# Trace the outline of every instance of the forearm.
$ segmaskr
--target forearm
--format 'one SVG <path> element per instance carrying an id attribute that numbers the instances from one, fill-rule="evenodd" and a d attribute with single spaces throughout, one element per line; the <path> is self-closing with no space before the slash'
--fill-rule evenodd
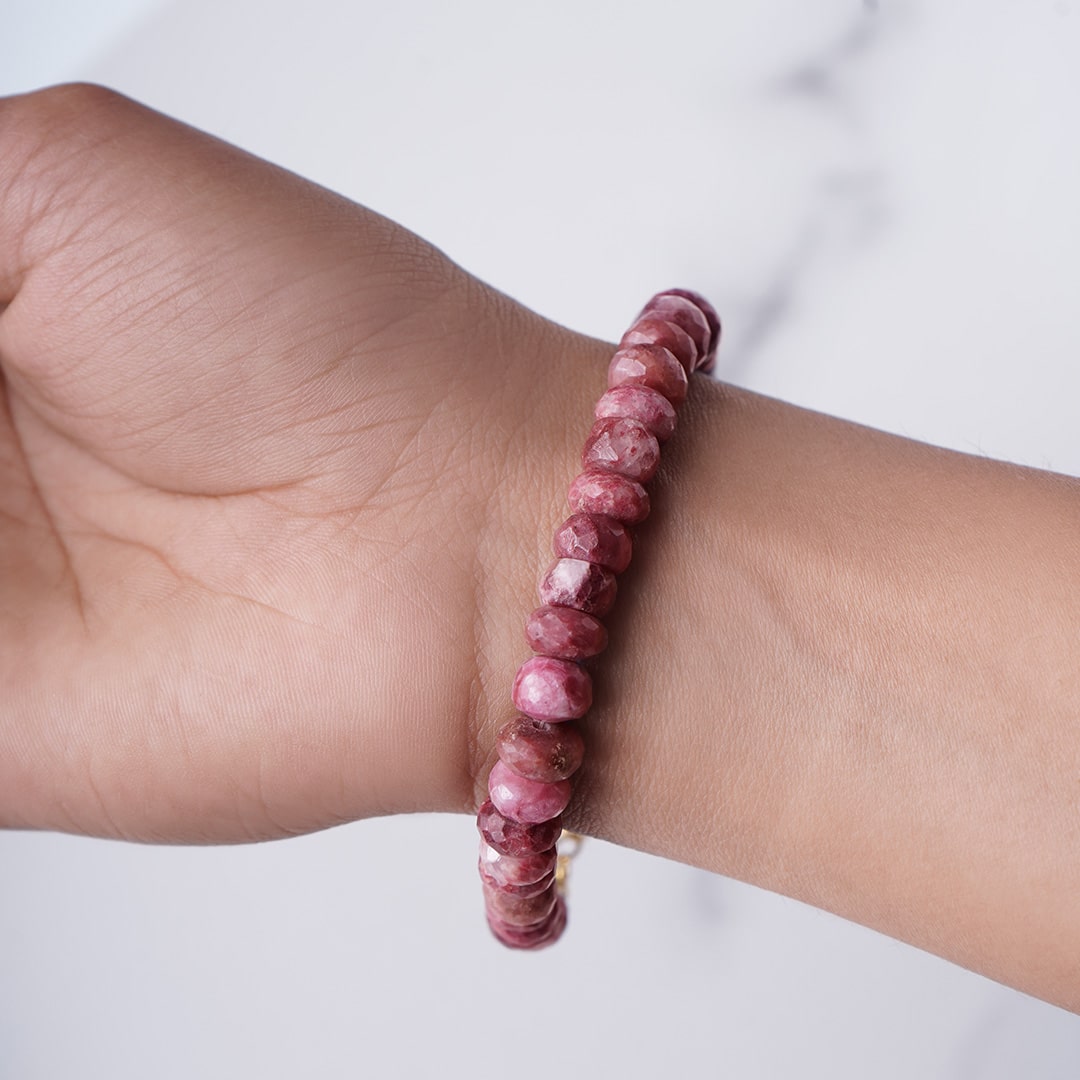
<path id="1" fill-rule="evenodd" d="M 699 380 L 653 490 L 654 515 L 638 532 L 635 558 L 610 623 L 612 645 L 596 666 L 596 703 L 586 724 L 589 752 L 571 812 L 573 823 L 591 834 L 708 868 L 806 900 L 1071 1008 L 1080 1008 L 1080 862 L 1080 687 L 1074 654 L 1080 635 L 1080 484 L 1069 479 L 937 449 Z M 512 675 L 519 612 L 507 612 L 499 655 Z"/>

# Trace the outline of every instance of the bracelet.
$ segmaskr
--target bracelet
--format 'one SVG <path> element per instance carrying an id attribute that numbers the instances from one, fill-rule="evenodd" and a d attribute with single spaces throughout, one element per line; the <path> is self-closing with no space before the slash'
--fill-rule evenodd
<path id="1" fill-rule="evenodd" d="M 583 761 L 584 739 L 573 721 L 584 717 L 592 701 L 591 677 L 582 664 L 605 649 L 608 632 L 601 621 L 616 600 L 616 576 L 628 567 L 633 543 L 628 528 L 646 519 L 650 506 L 645 487 L 659 465 L 660 445 L 674 433 L 677 409 L 686 398 L 690 372 L 712 370 L 721 327 L 714 308 L 696 293 L 675 288 L 652 297 L 623 337 L 609 365 L 608 388 L 595 407 L 595 422 L 583 449 L 583 470 L 571 483 L 567 498 L 573 513 L 554 533 L 555 560 L 539 582 L 540 606 L 526 620 L 525 636 L 535 655 L 518 668 L 510 695 L 519 714 L 500 729 L 496 741 L 498 758 L 488 777 L 489 797 L 479 809 L 477 823 L 481 836 L 479 865 L 488 924 L 497 939 L 511 948 L 536 949 L 554 943 L 566 928 L 565 873 L 570 852 L 559 853 L 559 838 L 571 840 L 575 852 L 582 838 L 562 830 L 562 814 L 573 792 L 570 778 Z"/>

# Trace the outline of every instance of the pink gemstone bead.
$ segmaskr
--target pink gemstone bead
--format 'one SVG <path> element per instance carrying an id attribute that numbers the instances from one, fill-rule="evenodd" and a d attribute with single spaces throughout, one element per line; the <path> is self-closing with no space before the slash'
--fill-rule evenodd
<path id="1" fill-rule="evenodd" d="M 542 922 L 531 928 L 519 928 L 507 923 L 488 913 L 489 927 L 501 943 L 512 948 L 527 949 L 535 949 L 542 948 L 557 941 L 565 929 L 567 920 L 565 900 L 559 896 L 550 915 Z"/>
<path id="2" fill-rule="evenodd" d="M 642 423 L 632 419 L 620 418 L 605 418 L 596 420 L 585 443 L 582 455 L 583 468 L 594 468 L 619 474 L 642 483 L 646 482 L 654 476 L 660 460 L 659 444 L 656 439 Z"/>
<path id="3" fill-rule="evenodd" d="M 681 297 L 696 305 L 706 318 L 710 331 L 710 340 L 706 355 L 699 357 L 696 364 L 696 370 L 710 371 L 713 366 L 721 337 L 721 324 L 718 314 L 712 304 L 698 293 L 688 290 L 675 288 L 666 291 L 658 296 L 669 295 Z"/>
<path id="4" fill-rule="evenodd" d="M 561 558 L 551 565 L 539 584 L 539 597 L 544 604 L 577 608 L 590 614 L 601 617 L 609 612 L 614 603 L 617 589 L 616 578 L 611 572 L 597 565 L 584 560 Z"/>
<path id="5" fill-rule="evenodd" d="M 562 818 L 556 818 L 549 821 L 531 825 L 511 820 L 500 813 L 489 799 L 478 810 L 477 827 L 487 844 L 500 854 L 515 857 L 521 857 L 547 851 L 555 847 L 562 830 Z"/>
<path id="6" fill-rule="evenodd" d="M 557 529 L 554 539 L 554 553 L 561 557 L 583 560 L 599 565 L 617 574 L 625 571 L 631 561 L 632 545 L 630 535 L 622 524 L 614 519 L 592 514 L 574 514 Z"/>
<path id="7" fill-rule="evenodd" d="M 659 392 L 648 387 L 636 385 L 622 385 L 607 391 L 601 396 L 595 408 L 596 418 L 619 417 L 633 419 L 643 424 L 659 442 L 664 442 L 673 434 L 676 424 L 676 413 L 672 404 Z"/>
<path id="8" fill-rule="evenodd" d="M 624 385 L 644 385 L 656 390 L 677 407 L 685 400 L 688 389 L 687 371 L 669 350 L 653 345 L 633 345 L 618 349 L 611 361 L 608 374 L 608 388 Z"/>
<path id="9" fill-rule="evenodd" d="M 573 511 L 604 515 L 629 524 L 635 524 L 645 520 L 649 513 L 650 505 L 648 494 L 641 485 L 617 474 L 591 470 L 578 475 L 571 483 L 568 493 L 568 501 Z"/>
<path id="10" fill-rule="evenodd" d="M 512 857 L 501 854 L 482 840 L 480 844 L 479 867 L 481 874 L 500 886 L 518 886 L 536 883 L 554 871 L 557 859 L 557 853 L 555 848 L 520 857 Z"/>
<path id="11" fill-rule="evenodd" d="M 688 372 L 693 371 L 701 354 L 695 341 L 681 326 L 657 317 L 643 314 L 623 336 L 620 342 L 620 348 L 631 345 L 648 344 L 661 346 L 672 352 Z"/>
<path id="12" fill-rule="evenodd" d="M 491 889 L 522 897 L 529 897 L 542 893 L 554 883 L 555 875 L 554 870 L 537 882 L 518 885 L 501 884 L 481 869 L 480 874 L 483 885 Z"/>
<path id="13" fill-rule="evenodd" d="M 495 742 L 499 758 L 516 773 L 526 778 L 551 784 L 566 779 L 580 767 L 584 754 L 584 739 L 572 723 L 550 724 L 527 717 L 519 717 L 510 721 L 500 729 Z"/>
<path id="14" fill-rule="evenodd" d="M 528 779 L 518 775 L 501 761 L 497 761 L 491 771 L 489 778 L 489 795 L 496 808 L 504 815 L 515 820 L 528 823 L 538 823 L 554 818 L 561 814 L 569 802 L 572 791 L 569 781 L 546 783 Z"/>
<path id="15" fill-rule="evenodd" d="M 518 669 L 512 688 L 512 699 L 515 706 L 528 716 L 541 720 L 561 720 L 579 718 L 587 712 L 592 700 L 592 687 L 590 675 L 580 666 L 570 661 L 537 655 L 524 662 Z"/>
<path id="16" fill-rule="evenodd" d="M 689 298 L 673 293 L 663 293 L 655 296 L 649 301 L 639 317 L 657 317 L 676 324 L 688 333 L 694 341 L 700 357 L 707 356 L 710 348 L 712 334 L 707 318 L 699 306 Z"/>
<path id="17" fill-rule="evenodd" d="M 551 913 L 555 905 L 557 894 L 554 885 L 534 896 L 523 897 L 489 888 L 485 885 L 483 889 L 486 907 L 489 914 L 500 922 L 511 926 L 522 927 L 533 927 L 543 922 Z"/>
<path id="18" fill-rule="evenodd" d="M 608 638 L 606 629 L 600 621 L 593 616 L 574 608 L 545 605 L 532 612 L 526 622 L 525 633 L 530 646 L 537 653 L 569 660 L 581 660 L 598 655 L 606 647 Z"/>

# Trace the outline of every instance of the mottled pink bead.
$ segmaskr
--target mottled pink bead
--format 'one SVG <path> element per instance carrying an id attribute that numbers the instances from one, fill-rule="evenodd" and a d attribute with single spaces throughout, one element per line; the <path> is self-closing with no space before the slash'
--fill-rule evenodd
<path id="1" fill-rule="evenodd" d="M 584 740 L 573 723 L 551 724 L 528 717 L 517 717 L 503 726 L 496 736 L 496 747 L 500 759 L 516 773 L 527 778 L 551 784 L 566 779 L 580 767 L 584 754 Z"/>
<path id="2" fill-rule="evenodd" d="M 560 815 L 569 802 L 572 791 L 570 781 L 544 783 L 519 776 L 501 761 L 497 761 L 491 771 L 489 778 L 489 794 L 492 802 L 501 813 L 515 820 L 530 823 L 546 821 Z"/>
<path id="3" fill-rule="evenodd" d="M 576 663 L 558 658 L 535 656 L 521 664 L 516 674 L 512 688 L 512 699 L 515 706 L 525 714 L 539 720 L 561 720 L 579 718 L 587 712 L 592 700 L 592 687 L 590 675 Z"/>
<path id="4" fill-rule="evenodd" d="M 647 482 L 654 476 L 660 460 L 659 443 L 644 425 L 633 419 L 611 417 L 596 420 L 585 443 L 582 455 L 582 464 L 585 469 L 594 468 L 621 474 L 641 483 Z"/>
<path id="5" fill-rule="evenodd" d="M 487 844 L 502 855 L 521 857 L 547 851 L 555 847 L 562 830 L 562 818 L 558 817 L 547 822 L 528 824 L 514 821 L 501 814 L 489 799 L 478 810 L 477 827 Z"/>
<path id="6" fill-rule="evenodd" d="M 641 485 L 617 474 L 592 469 L 578 475 L 571 483 L 568 493 L 568 501 L 572 509 L 577 512 L 601 514 L 629 524 L 637 524 L 649 515 L 650 505 L 648 494 Z"/>
<path id="7" fill-rule="evenodd" d="M 716 354 L 721 338 L 721 324 L 718 314 L 712 304 L 699 294 L 694 291 L 676 288 L 666 291 L 658 296 L 669 295 L 681 297 L 690 301 L 700 310 L 706 319 L 710 330 L 710 339 L 707 353 L 703 356 L 699 356 L 696 365 L 696 370 L 710 371 L 714 364 Z"/>
<path id="8" fill-rule="evenodd" d="M 698 350 L 699 357 L 704 357 L 708 355 L 711 343 L 712 334 L 707 317 L 697 303 L 680 294 L 669 292 L 655 295 L 646 305 L 639 318 L 658 317 L 679 326 L 692 337 Z"/>
<path id="9" fill-rule="evenodd" d="M 606 648 L 608 637 L 606 629 L 598 619 L 587 613 L 574 608 L 544 605 L 531 613 L 526 623 L 525 634 L 530 647 L 539 654 L 570 660 L 579 660 L 596 656 Z"/>
<path id="10" fill-rule="evenodd" d="M 503 855 L 482 840 L 480 844 L 479 868 L 482 875 L 501 886 L 518 886 L 536 883 L 554 871 L 557 860 L 557 852 L 555 848 L 525 856 L 515 857 Z"/>
<path id="11" fill-rule="evenodd" d="M 605 392 L 598 401 L 594 411 L 597 418 L 617 417 L 633 419 L 643 424 L 659 442 L 666 441 L 673 434 L 676 424 L 676 413 L 673 405 L 657 391 L 645 386 L 631 385 L 621 385 Z"/>
<path id="12" fill-rule="evenodd" d="M 685 400 L 688 389 L 687 371 L 669 350 L 656 345 L 631 345 L 616 351 L 610 363 L 608 375 L 608 388 L 624 385 L 644 385 L 656 390 L 677 407 Z"/>
<path id="13" fill-rule="evenodd" d="M 614 603 L 617 589 L 617 583 L 614 574 L 600 566 L 583 560 L 561 558 L 553 563 L 541 580 L 539 587 L 540 600 L 545 604 L 577 608 L 595 616 L 601 617 L 609 612 Z"/>
<path id="14" fill-rule="evenodd" d="M 490 916 L 509 926 L 522 927 L 534 927 L 543 922 L 551 913 L 555 905 L 557 894 L 554 885 L 534 896 L 522 897 L 483 885 L 483 890 L 486 907 Z"/>
<path id="15" fill-rule="evenodd" d="M 481 867 L 480 874 L 483 885 L 491 889 L 522 897 L 529 897 L 542 893 L 554 883 L 555 871 L 550 872 L 537 882 L 519 885 L 503 884 L 487 874 Z"/>
<path id="16" fill-rule="evenodd" d="M 701 355 L 696 342 L 682 327 L 657 316 L 642 315 L 623 336 L 620 342 L 620 348 L 632 345 L 657 345 L 668 349 L 680 362 L 688 373 L 694 370 Z"/>
<path id="17" fill-rule="evenodd" d="M 516 927 L 496 917 L 489 910 L 487 915 L 489 927 L 500 942 L 508 947 L 529 950 L 539 949 L 552 944 L 559 939 L 565 929 L 567 920 L 565 900 L 560 895 L 557 899 L 552 912 L 540 923 L 532 927 L 524 928 Z"/>
<path id="18" fill-rule="evenodd" d="M 629 565 L 632 553 L 632 541 L 626 528 L 615 519 L 593 514 L 574 514 L 563 523 L 556 532 L 553 545 L 555 554 L 561 557 L 579 559 L 599 565 L 617 574 L 623 572 Z"/>

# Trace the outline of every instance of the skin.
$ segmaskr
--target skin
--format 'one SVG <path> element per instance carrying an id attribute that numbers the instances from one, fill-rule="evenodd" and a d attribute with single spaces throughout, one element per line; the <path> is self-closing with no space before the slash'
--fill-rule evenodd
<path id="1" fill-rule="evenodd" d="M 591 417 L 612 348 L 550 324 L 469 276 L 420 239 L 369 211 L 97 87 L 67 87 L 0 101 L 0 825 L 164 842 L 232 842 L 292 835 L 375 814 L 476 809 L 516 666 L 528 654 L 521 632 Z M 1080 487 L 1075 480 L 928 447 L 695 378 L 675 439 L 669 444 L 600 663 L 571 823 L 591 834 L 705 867 L 814 903 L 1074 1010 L 1080 1010 L 1080 687 Z"/>

